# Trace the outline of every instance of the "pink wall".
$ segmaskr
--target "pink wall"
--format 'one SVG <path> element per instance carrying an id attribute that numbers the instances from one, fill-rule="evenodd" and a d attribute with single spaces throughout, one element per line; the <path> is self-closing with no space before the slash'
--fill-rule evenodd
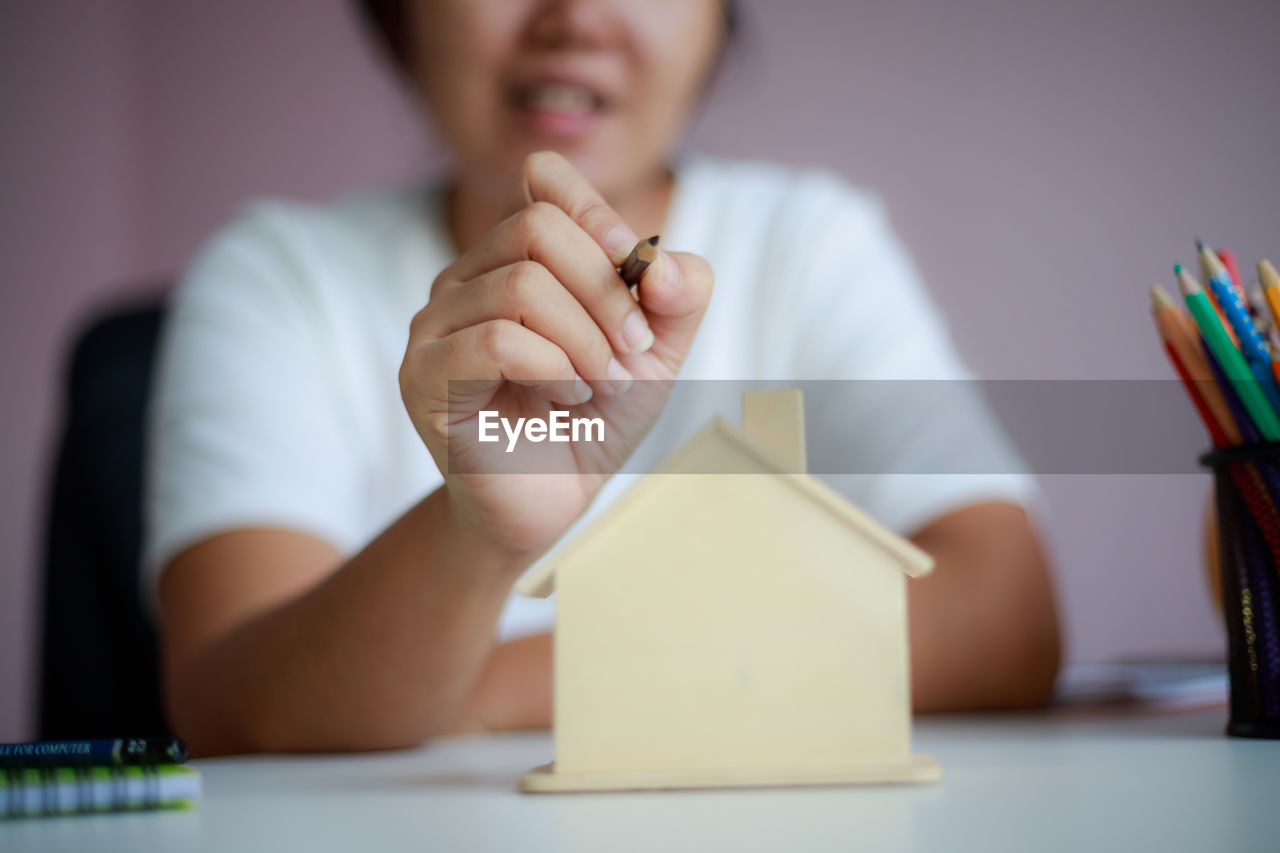
<path id="1" fill-rule="evenodd" d="M 747 30 L 727 82 L 696 130 L 696 144 L 707 151 L 831 165 L 881 192 L 949 316 L 963 351 L 984 375 L 1007 378 L 1162 378 L 1168 375 L 1145 319 L 1145 285 L 1167 280 L 1170 261 L 1189 258 L 1188 241 L 1195 232 L 1233 247 L 1244 258 L 1280 253 L 1280 86 L 1280 6 L 1267 0 L 1028 3 L 1012 0 L 770 3 L 746 2 Z M 0 282 L 0 385 L 8 402 L 0 431 L 0 636 L 0 740 L 26 734 L 34 649 L 37 531 L 58 403 L 57 381 L 67 335 L 92 306 L 181 266 L 203 237 L 249 196 L 273 193 L 314 199 L 412 174 L 430 155 L 402 97 L 388 84 L 354 30 L 343 0 L 282 0 L 209 3 L 192 0 L 16 0 L 0 9 Z M 1214 652 L 1222 642 L 1198 581 L 1196 529 L 1206 484 L 1202 477 L 1047 477 L 1072 658 L 1086 660 L 1151 652 Z"/>
<path id="2" fill-rule="evenodd" d="M 0 12 L 0 271 L 0 386 L 5 411 L 0 423 L 0 589 L 0 741 L 24 734 L 37 612 L 35 600 L 36 521 L 44 500 L 43 478 L 55 420 L 56 386 L 62 343 L 86 305 L 126 280 L 135 268 L 137 195 L 131 4 L 122 0 L 75 4 L 28 1 L 6 4 Z"/>

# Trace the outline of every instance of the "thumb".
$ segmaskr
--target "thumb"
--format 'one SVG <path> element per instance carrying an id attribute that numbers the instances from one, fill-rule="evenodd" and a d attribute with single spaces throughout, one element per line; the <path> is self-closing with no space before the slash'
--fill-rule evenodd
<path id="1" fill-rule="evenodd" d="M 689 349 L 709 303 L 714 285 L 714 273 L 706 260 L 695 254 L 661 250 L 655 260 L 644 272 L 639 283 L 638 294 L 640 305 L 645 313 L 655 337 L 653 352 L 669 362 L 674 358 L 674 366 L 678 366 Z"/>

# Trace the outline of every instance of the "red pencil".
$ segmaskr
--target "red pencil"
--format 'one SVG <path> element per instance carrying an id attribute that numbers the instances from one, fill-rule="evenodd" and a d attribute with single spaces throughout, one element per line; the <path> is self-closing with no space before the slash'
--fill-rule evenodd
<path id="1" fill-rule="evenodd" d="M 1217 446 L 1229 446 L 1241 443 L 1242 435 L 1223 393 L 1216 383 L 1199 342 L 1199 336 L 1186 313 L 1159 285 L 1151 287 L 1153 319 L 1173 365 Z"/>
<path id="2" fill-rule="evenodd" d="M 1164 348 L 1173 367 L 1183 383 L 1186 390 L 1210 435 L 1213 446 L 1220 448 L 1228 446 L 1228 439 L 1207 405 L 1196 384 L 1179 358 L 1172 345 L 1166 340 L 1164 344 Z"/>

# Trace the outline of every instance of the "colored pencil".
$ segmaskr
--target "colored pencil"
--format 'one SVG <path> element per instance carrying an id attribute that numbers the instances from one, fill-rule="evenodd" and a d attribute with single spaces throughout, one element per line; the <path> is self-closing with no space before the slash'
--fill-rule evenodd
<path id="1" fill-rule="evenodd" d="M 1152 313 L 1158 331 L 1164 343 L 1168 356 L 1202 418 L 1216 447 L 1229 446 L 1241 443 L 1241 434 L 1226 400 L 1199 345 L 1198 333 L 1191 318 L 1181 306 L 1157 284 L 1151 287 Z"/>
<path id="2" fill-rule="evenodd" d="M 1232 415 L 1232 422 L 1236 424 L 1242 438 L 1242 443 L 1255 443 L 1263 440 L 1235 390 L 1217 362 L 1204 339 L 1200 338 L 1202 353 L 1210 367 L 1211 371 Z"/>
<path id="3" fill-rule="evenodd" d="M 1257 268 L 1259 283 L 1276 326 L 1280 329 L 1280 275 L 1269 260 L 1264 259 L 1257 262 Z"/>
<path id="4" fill-rule="evenodd" d="M 1238 344 L 1251 370 L 1274 412 L 1280 415 L 1280 388 L 1271 367 L 1272 355 L 1251 317 L 1238 289 L 1233 284 L 1226 268 L 1217 256 L 1198 238 L 1196 244 L 1202 267 L 1208 270 L 1209 289 L 1217 296 L 1218 303 L 1231 326 L 1236 333 Z"/>
<path id="5" fill-rule="evenodd" d="M 1234 345 L 1240 347 L 1240 342 L 1235 331 L 1229 322 L 1215 293 L 1212 288 L 1206 288 L 1206 295 L 1218 316 L 1221 323 Z M 1208 281 L 1210 275 L 1203 258 L 1199 258 L 1200 276 L 1202 281 Z M 1199 238 L 1196 238 L 1199 246 Z"/>
<path id="6" fill-rule="evenodd" d="M 1206 281 L 1227 320 L 1236 333 L 1241 350 L 1248 360 L 1268 363 L 1271 357 L 1251 318 L 1239 291 L 1233 283 L 1225 266 L 1202 241 L 1197 240 L 1197 246 L 1202 268 L 1207 270 Z"/>
<path id="7" fill-rule="evenodd" d="M 1238 394 L 1242 403 L 1262 437 L 1269 441 L 1280 440 L 1280 419 L 1260 388 L 1257 378 L 1241 353 L 1232 343 L 1202 287 L 1184 270 L 1178 267 L 1179 281 L 1186 303 L 1219 367 Z"/>
<path id="8" fill-rule="evenodd" d="M 1277 328 L 1262 288 L 1255 284 L 1245 290 L 1246 301 L 1255 324 L 1273 354 L 1280 353 L 1280 332 Z"/>
<path id="9" fill-rule="evenodd" d="M 69 741 L 50 741 L 0 744 L 0 769 L 55 767 L 151 765 L 184 763 L 187 758 L 187 748 L 182 740 L 174 738 L 123 738 L 119 739 L 92 739 Z"/>
<path id="10" fill-rule="evenodd" d="M 1214 249 L 1214 253 L 1225 269 L 1231 282 L 1240 293 L 1245 293 L 1246 284 L 1241 276 L 1236 258 L 1233 252 L 1229 249 L 1219 247 Z"/>
<path id="11" fill-rule="evenodd" d="M 1231 446 L 1232 442 L 1210 410 L 1203 396 L 1198 389 L 1196 383 L 1190 376 L 1171 344 L 1166 340 L 1164 348 L 1169 359 L 1180 379 L 1209 434 L 1213 447 L 1220 448 Z"/>

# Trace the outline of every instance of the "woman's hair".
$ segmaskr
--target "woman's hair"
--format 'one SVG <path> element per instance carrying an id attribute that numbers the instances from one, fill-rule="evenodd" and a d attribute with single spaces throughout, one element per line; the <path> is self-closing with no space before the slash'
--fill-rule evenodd
<path id="1" fill-rule="evenodd" d="M 408 3 L 413 0 L 356 0 L 355 4 L 360 16 L 372 35 L 398 72 L 409 75 L 411 67 L 411 37 L 408 16 Z"/>
<path id="2" fill-rule="evenodd" d="M 397 72 L 409 79 L 412 74 L 412 34 L 408 19 L 408 5 L 415 0 L 354 0 L 360 16 Z M 735 39 L 739 26 L 738 0 L 721 0 L 723 28 L 723 37 L 716 68 L 722 63 L 724 51 Z"/>

